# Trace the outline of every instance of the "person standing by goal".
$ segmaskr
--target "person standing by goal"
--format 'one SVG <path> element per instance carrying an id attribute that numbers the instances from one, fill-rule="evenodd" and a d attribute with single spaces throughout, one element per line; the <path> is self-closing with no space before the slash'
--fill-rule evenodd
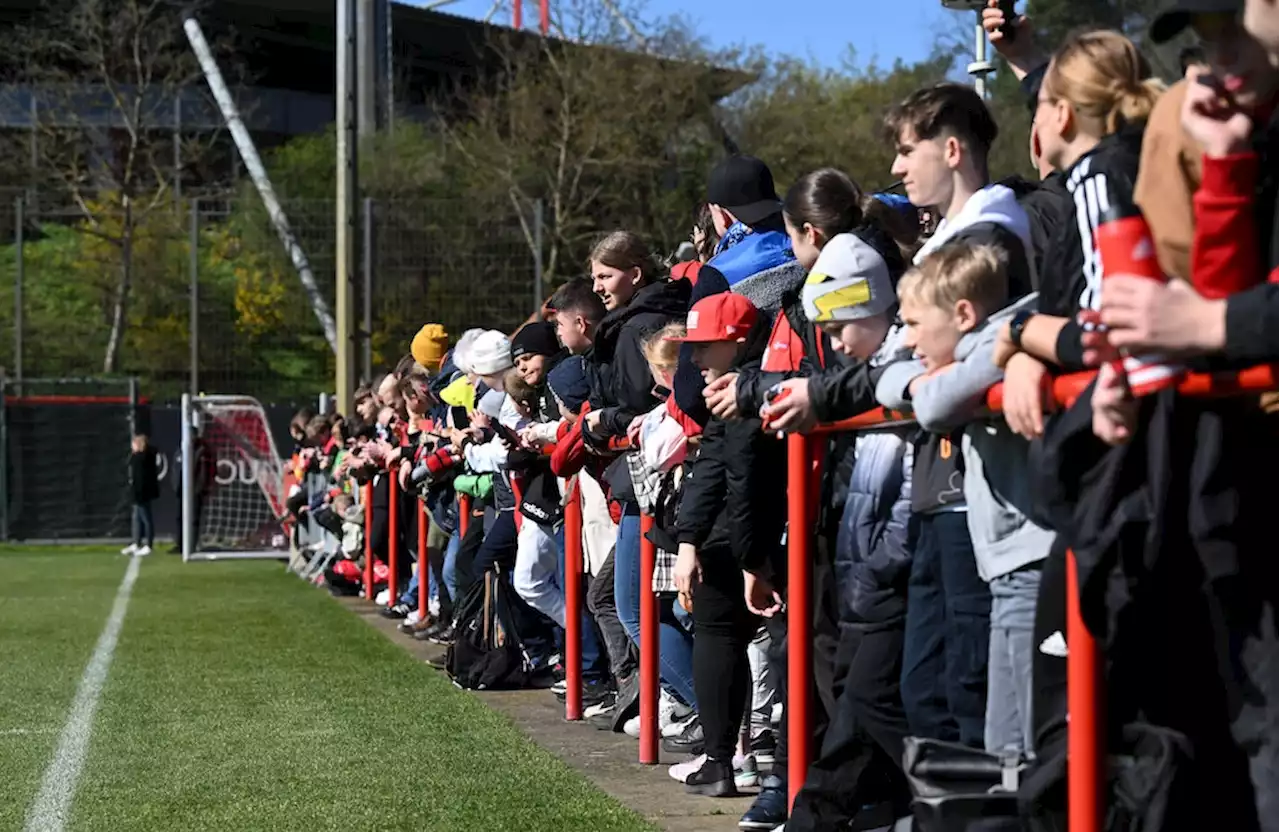
<path id="1" fill-rule="evenodd" d="M 132 438 L 132 451 L 129 462 L 129 483 L 133 502 L 132 523 L 133 542 L 121 552 L 125 555 L 147 556 L 151 553 L 154 540 L 154 525 L 152 504 L 159 496 L 157 457 L 155 449 L 151 447 L 147 435 L 139 434 Z"/>

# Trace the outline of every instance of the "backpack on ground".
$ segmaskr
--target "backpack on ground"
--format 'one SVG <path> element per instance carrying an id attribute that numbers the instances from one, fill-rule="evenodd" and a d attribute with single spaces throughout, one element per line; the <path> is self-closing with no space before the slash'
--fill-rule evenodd
<path id="1" fill-rule="evenodd" d="M 466 689 L 518 689 L 526 686 L 532 666 L 514 625 L 513 604 L 514 589 L 501 571 L 495 568 L 485 572 L 483 579 L 473 584 L 458 607 L 455 643 L 449 648 L 446 660 L 447 671 L 456 686 Z"/>

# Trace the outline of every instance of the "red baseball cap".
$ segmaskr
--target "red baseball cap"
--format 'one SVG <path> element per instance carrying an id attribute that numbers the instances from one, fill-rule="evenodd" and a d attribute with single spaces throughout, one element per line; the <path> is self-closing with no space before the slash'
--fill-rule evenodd
<path id="1" fill-rule="evenodd" d="M 741 295 L 730 292 L 723 292 L 700 299 L 688 312 L 686 336 L 670 340 L 687 342 L 743 341 L 758 318 L 758 310 L 748 299 Z"/>

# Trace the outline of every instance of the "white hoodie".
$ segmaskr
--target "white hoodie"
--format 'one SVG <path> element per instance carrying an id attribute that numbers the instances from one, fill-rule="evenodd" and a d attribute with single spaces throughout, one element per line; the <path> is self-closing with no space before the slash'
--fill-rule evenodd
<path id="1" fill-rule="evenodd" d="M 1001 225 L 1018 236 L 1024 246 L 1029 269 L 1034 270 L 1034 259 L 1029 219 L 1012 190 L 1005 186 L 992 184 L 973 194 L 956 215 L 943 219 L 935 232 L 915 255 L 913 262 L 918 265 L 927 256 L 967 229 L 979 224 L 988 223 Z"/>

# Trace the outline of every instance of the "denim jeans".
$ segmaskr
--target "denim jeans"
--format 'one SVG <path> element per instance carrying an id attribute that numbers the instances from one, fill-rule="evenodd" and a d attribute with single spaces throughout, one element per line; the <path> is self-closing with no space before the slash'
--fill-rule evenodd
<path id="1" fill-rule="evenodd" d="M 619 524 L 614 556 L 615 598 L 619 617 L 629 637 L 638 648 L 640 641 L 639 610 L 642 595 L 651 592 L 651 587 L 640 587 L 640 519 L 638 505 L 631 503 L 623 505 L 623 515 Z M 692 665 L 692 635 L 676 620 L 670 604 L 659 604 L 659 664 L 661 677 L 685 703 L 696 707 Z"/>
<path id="2" fill-rule="evenodd" d="M 961 510 L 919 515 L 919 535 L 909 578 L 901 693 L 912 735 L 982 747 L 985 743 L 988 651 L 991 609 L 991 589 L 978 575 L 965 513 Z"/>
<path id="3" fill-rule="evenodd" d="M 602 648 L 601 639 L 597 631 L 594 619 L 587 609 L 585 602 L 587 591 L 587 577 L 584 573 L 582 577 L 582 596 L 584 600 L 578 612 L 580 620 L 580 636 L 583 677 L 585 681 L 602 681 L 608 678 L 609 671 L 608 657 Z M 565 567 L 564 529 L 562 525 L 555 533 L 555 542 L 558 552 L 555 577 L 562 596 L 565 583 Z M 564 609 L 566 616 L 569 611 Z"/>
<path id="4" fill-rule="evenodd" d="M 151 502 L 134 503 L 132 518 L 132 535 L 134 545 L 152 547 L 154 542 L 154 526 Z"/>
<path id="5" fill-rule="evenodd" d="M 1033 751 L 1034 729 L 1032 718 L 1032 706 L 1035 609 L 1041 580 L 1041 569 L 1038 563 L 993 579 L 989 584 L 992 593 L 988 679 L 988 696 L 985 727 L 985 746 L 988 751 L 1016 750 L 1029 754 Z"/>
<path id="6" fill-rule="evenodd" d="M 461 540 L 460 534 L 455 531 L 450 536 L 444 555 L 443 580 L 451 598 L 457 603 L 460 599 L 457 572 L 457 561 Z"/>

